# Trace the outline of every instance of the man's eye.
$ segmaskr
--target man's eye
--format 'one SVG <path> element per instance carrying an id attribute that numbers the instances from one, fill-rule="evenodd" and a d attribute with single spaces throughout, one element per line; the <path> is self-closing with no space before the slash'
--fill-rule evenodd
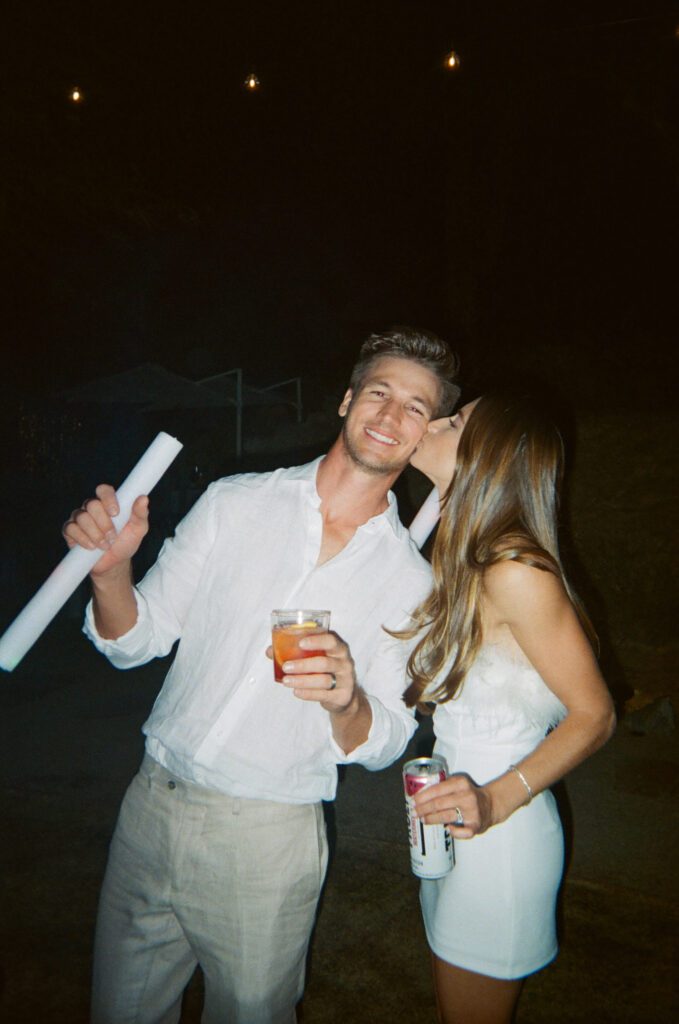
<path id="1" fill-rule="evenodd" d="M 418 407 L 412 405 L 408 407 L 409 411 L 415 414 L 420 417 L 424 415 L 424 414 L 423 410 Z"/>
<path id="2" fill-rule="evenodd" d="M 384 397 L 385 393 L 384 392 L 377 389 L 373 389 L 370 393 L 378 397 Z"/>

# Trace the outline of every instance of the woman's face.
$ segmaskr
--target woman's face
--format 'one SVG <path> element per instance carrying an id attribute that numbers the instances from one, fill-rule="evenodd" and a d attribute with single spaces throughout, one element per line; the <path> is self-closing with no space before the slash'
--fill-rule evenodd
<path id="1" fill-rule="evenodd" d="M 427 476 L 437 488 L 442 497 L 453 477 L 456 465 L 458 445 L 468 418 L 477 403 L 477 399 L 460 408 L 454 416 L 430 421 L 427 432 L 419 446 L 410 459 L 410 463 Z"/>

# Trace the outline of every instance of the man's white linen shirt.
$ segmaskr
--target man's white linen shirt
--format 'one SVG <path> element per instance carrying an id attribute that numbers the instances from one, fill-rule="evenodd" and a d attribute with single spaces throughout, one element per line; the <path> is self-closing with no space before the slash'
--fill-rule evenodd
<path id="1" fill-rule="evenodd" d="M 144 728 L 147 753 L 180 778 L 239 797 L 301 803 L 335 798 L 338 763 L 358 762 L 373 770 L 385 767 L 401 755 L 416 727 L 414 716 L 400 699 L 407 682 L 405 666 L 412 643 L 391 638 L 381 627 L 400 628 L 431 587 L 431 571 L 398 518 L 395 498 L 390 492 L 388 510 L 364 523 L 340 553 L 318 566 L 323 523 L 315 480 L 320 459 L 301 467 L 225 478 L 211 485 L 179 525 L 174 538 L 165 542 L 156 563 L 135 590 L 139 618 L 131 630 L 113 642 L 97 634 L 90 603 L 86 614 L 85 633 L 118 668 L 131 668 L 168 653 L 180 638 L 172 666 Z M 368 740 L 347 756 L 333 739 L 329 715 L 317 702 L 302 701 L 273 678 L 273 662 L 264 654 L 271 641 L 270 610 L 290 607 L 331 610 L 331 627 L 349 646 L 360 686 L 366 692 L 373 715 Z"/>

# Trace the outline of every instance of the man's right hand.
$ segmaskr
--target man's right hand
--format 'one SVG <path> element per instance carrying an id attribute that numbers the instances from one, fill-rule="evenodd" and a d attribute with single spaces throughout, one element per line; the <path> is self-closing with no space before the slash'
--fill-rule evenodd
<path id="1" fill-rule="evenodd" d="M 62 532 L 69 548 L 79 545 L 89 550 L 101 549 L 103 555 L 91 571 L 91 577 L 98 578 L 117 574 L 123 565 L 127 566 L 139 547 L 148 530 L 148 496 L 140 496 L 134 501 L 129 521 L 118 535 L 111 518 L 119 512 L 115 489 L 108 484 L 100 484 L 96 489 L 96 498 L 87 499 L 80 508 L 75 510 L 64 525 Z"/>

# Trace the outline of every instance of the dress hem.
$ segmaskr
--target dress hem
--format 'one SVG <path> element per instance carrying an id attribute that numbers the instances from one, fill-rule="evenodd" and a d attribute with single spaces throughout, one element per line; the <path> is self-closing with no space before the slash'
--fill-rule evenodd
<path id="1" fill-rule="evenodd" d="M 546 958 L 542 958 L 533 966 L 512 971 L 502 971 L 498 968 L 489 969 L 488 963 L 472 957 L 467 957 L 463 954 L 452 956 L 448 953 L 444 953 L 435 948 L 425 924 L 425 929 L 428 944 L 432 953 L 444 962 L 456 967 L 500 980 L 518 980 L 533 974 L 549 965 L 557 956 L 559 951 L 558 944 Z"/>

